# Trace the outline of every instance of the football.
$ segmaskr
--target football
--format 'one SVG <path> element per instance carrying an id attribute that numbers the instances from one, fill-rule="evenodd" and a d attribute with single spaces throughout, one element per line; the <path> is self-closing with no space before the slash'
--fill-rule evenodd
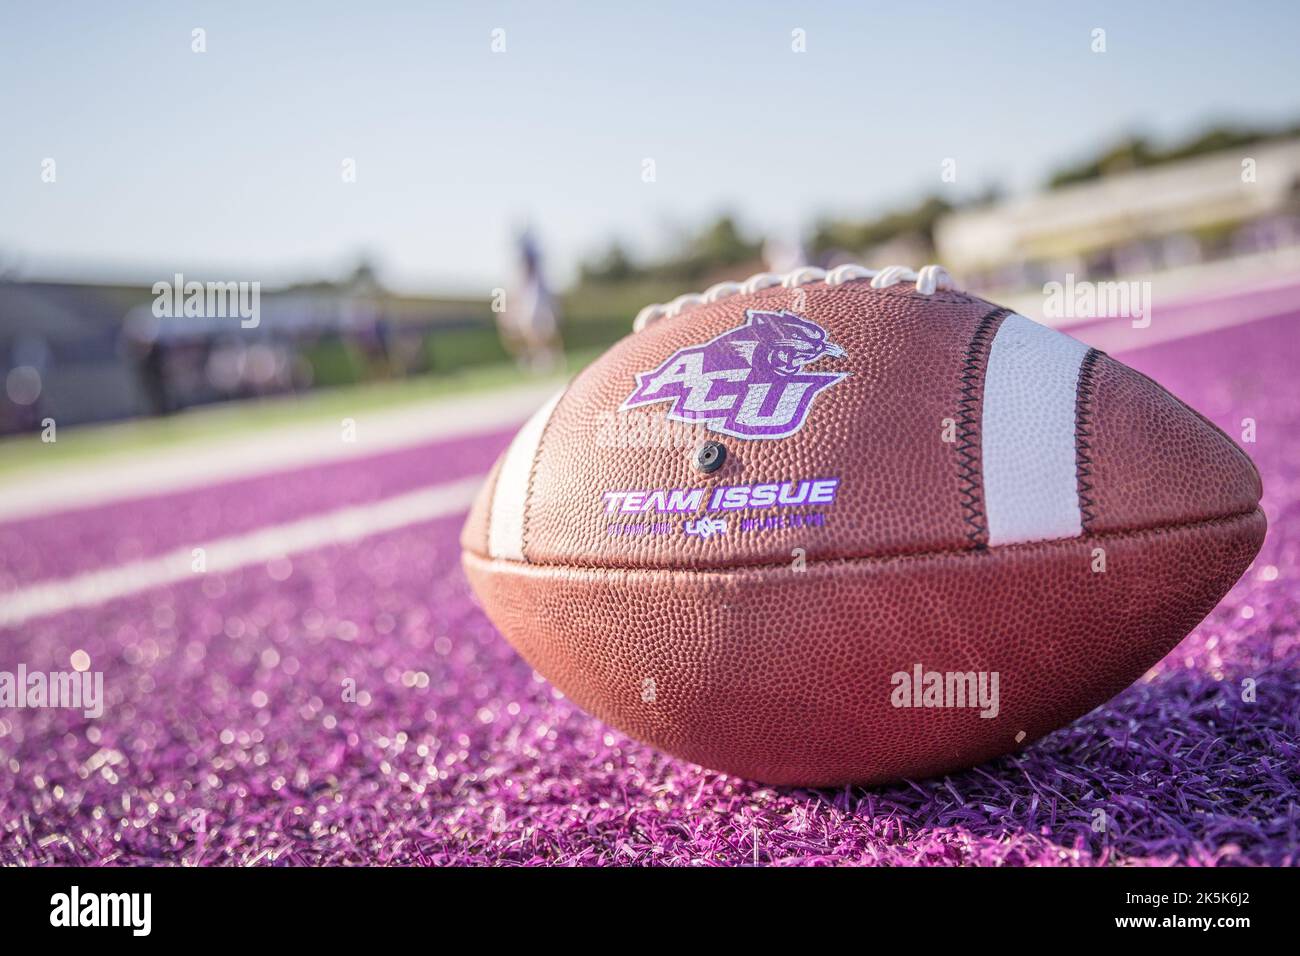
<path id="1" fill-rule="evenodd" d="M 832 785 L 927 777 L 1017 750 L 1103 703 L 1142 675 L 1202 620 L 1252 562 L 1265 535 L 1260 479 L 1250 459 L 1221 430 L 1144 376 L 1069 336 L 958 290 L 942 267 L 840 268 L 755 276 L 642 310 L 630 334 L 582 372 L 525 424 L 491 472 L 462 532 L 463 567 L 489 618 L 530 664 L 579 706 L 632 737 L 702 766 L 773 784 Z"/>

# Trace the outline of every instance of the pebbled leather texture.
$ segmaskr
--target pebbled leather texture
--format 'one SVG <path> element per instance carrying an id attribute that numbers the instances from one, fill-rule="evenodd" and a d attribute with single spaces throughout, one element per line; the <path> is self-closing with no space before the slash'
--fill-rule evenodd
<path id="1" fill-rule="evenodd" d="M 1150 381 L 1095 350 L 1048 349 L 1073 358 L 1050 378 L 1057 404 L 1075 388 L 1074 415 L 1052 414 L 1050 427 L 1073 430 L 1066 444 L 1053 440 L 1053 504 L 1035 503 L 1034 512 L 1073 508 L 1073 522 L 1047 522 L 1043 540 L 992 546 L 985 497 L 985 375 L 1005 310 L 969 295 L 852 283 L 769 289 L 694 309 L 625 338 L 579 376 L 531 432 L 532 471 L 515 473 L 523 519 L 506 561 L 493 547 L 493 499 L 503 495 L 499 463 L 470 513 L 462 537 L 465 570 L 489 617 L 533 666 L 585 709 L 639 739 L 706 766 L 773 783 L 825 785 L 923 776 L 971 764 L 1015 748 L 1087 712 L 1138 678 L 1202 619 L 1250 564 L 1265 535 L 1258 475 L 1248 458 L 1222 432 Z M 782 438 L 742 438 L 670 419 L 668 402 L 620 409 L 669 358 L 742 326 L 749 310 L 789 312 L 818 325 L 832 345 L 806 370 L 848 375 L 814 395 L 801 428 Z M 685 513 L 610 513 L 607 491 L 728 487 L 831 477 L 839 481 L 832 504 Z M 920 665 L 926 670 L 999 673 L 999 715 L 986 719 L 974 708 L 896 708 L 891 703 L 891 676 Z M 1030 447 L 1005 417 L 1042 429 L 1033 394 L 1002 388 L 998 439 Z M 694 449 L 705 439 L 724 445 L 727 460 L 712 474 L 694 467 Z M 718 518 L 726 527 L 698 534 L 700 517 Z M 1004 523 L 1008 488 L 1021 479 L 1013 471 L 1001 481 Z"/>
<path id="2" fill-rule="evenodd" d="M 782 566 L 717 572 L 586 569 L 530 565 L 465 555 L 465 571 L 493 621 L 532 665 L 587 711 L 638 739 L 703 766 L 774 784 L 825 785 L 924 777 L 977 763 L 1021 746 L 1091 710 L 1140 677 L 1208 613 L 1253 559 L 1264 534 L 1264 516 L 1257 512 L 1178 528 L 911 557 L 810 563 L 802 574 Z M 894 708 L 890 676 L 920 663 L 926 670 L 999 672 L 999 715 L 984 719 L 976 709 Z M 1092 548 L 1105 547 L 1107 572 L 1091 571 Z"/>
<path id="3" fill-rule="evenodd" d="M 1087 531 L 1104 532 L 1194 521 L 1209 514 L 1238 514 L 1255 508 L 1263 491 L 1259 475 L 1251 459 L 1220 430 L 1147 377 L 1104 355 L 1097 364 L 1095 392 L 1091 402 L 1090 473 L 1092 518 L 1084 524 Z"/>

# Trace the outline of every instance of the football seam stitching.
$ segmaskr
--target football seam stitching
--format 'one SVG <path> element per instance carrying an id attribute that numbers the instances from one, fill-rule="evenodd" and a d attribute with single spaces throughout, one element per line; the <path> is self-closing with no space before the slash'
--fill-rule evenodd
<path id="1" fill-rule="evenodd" d="M 1075 542 L 1103 542 L 1120 538 L 1152 537 L 1179 531 L 1206 528 L 1216 525 L 1233 523 L 1256 514 L 1264 515 L 1262 507 L 1257 503 L 1249 510 L 1192 521 L 1061 538 L 1056 538 L 1002 545 L 990 548 L 956 548 L 874 555 L 853 555 L 824 558 L 809 558 L 807 563 L 821 565 L 921 560 L 945 557 L 975 557 L 983 560 L 1003 553 L 1045 548 Z M 572 571 L 601 571 L 662 572 L 692 574 L 727 573 L 735 571 L 784 569 L 790 567 L 787 560 L 760 563 L 705 566 L 622 565 L 604 564 L 587 565 L 550 562 L 516 561 L 466 551 L 465 555 L 479 560 L 545 569 Z"/>
<path id="2" fill-rule="evenodd" d="M 1092 480 L 1092 450 L 1090 440 L 1093 436 L 1092 427 L 1092 406 L 1096 383 L 1096 366 L 1103 353 L 1095 349 L 1089 349 L 1080 365 L 1076 399 L 1076 478 L 1082 531 L 1086 534 L 1095 518 L 1095 500 L 1091 494 L 1094 488 Z"/>
<path id="3" fill-rule="evenodd" d="M 957 446 L 959 503 L 963 513 L 963 520 L 969 529 L 966 533 L 973 546 L 979 548 L 987 546 L 987 532 L 982 494 L 982 476 L 979 460 L 978 426 L 974 416 L 975 404 L 981 396 L 981 373 L 985 367 L 989 348 L 995 328 L 1012 311 L 998 307 L 980 320 L 965 355 L 959 385 Z"/>

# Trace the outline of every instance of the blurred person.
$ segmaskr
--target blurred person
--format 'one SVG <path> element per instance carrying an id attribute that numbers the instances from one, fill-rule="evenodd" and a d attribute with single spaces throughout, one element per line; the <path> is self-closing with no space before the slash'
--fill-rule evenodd
<path id="1" fill-rule="evenodd" d="M 539 248 L 531 229 L 525 229 L 519 239 L 520 275 L 514 292 L 508 297 L 506 308 L 497 314 L 498 330 L 503 346 L 521 368 L 537 374 L 544 374 L 553 370 L 560 364 L 562 356 L 562 342 L 559 334 L 557 309 L 542 273 Z"/>
<path id="2" fill-rule="evenodd" d="M 132 364 L 149 413 L 155 416 L 165 415 L 175 410 L 170 391 L 167 374 L 166 350 L 160 336 L 160 321 L 147 306 L 131 310 L 124 320 L 120 338 L 120 347 Z"/>

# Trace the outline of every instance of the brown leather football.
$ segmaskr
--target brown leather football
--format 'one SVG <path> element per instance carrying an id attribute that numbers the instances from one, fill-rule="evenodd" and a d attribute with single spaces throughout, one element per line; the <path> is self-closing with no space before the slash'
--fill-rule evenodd
<path id="1" fill-rule="evenodd" d="M 639 740 L 705 766 L 777 784 L 826 785 L 922 777 L 973 764 L 1024 745 L 1110 699 L 1160 659 L 1209 612 L 1254 559 L 1265 533 L 1259 476 L 1248 457 L 1221 431 L 1147 378 L 1065 335 L 953 288 L 944 270 L 844 267 L 725 284 L 642 312 L 632 333 L 591 365 L 526 424 L 494 468 L 463 531 L 464 569 L 489 616 L 529 663 L 584 709 Z"/>

